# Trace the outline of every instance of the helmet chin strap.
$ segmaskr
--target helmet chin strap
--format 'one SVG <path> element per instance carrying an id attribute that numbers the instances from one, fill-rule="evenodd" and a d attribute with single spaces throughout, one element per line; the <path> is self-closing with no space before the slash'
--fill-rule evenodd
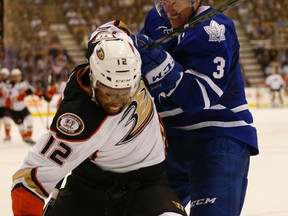
<path id="1" fill-rule="evenodd" d="M 98 106 L 98 100 L 97 102 L 95 90 L 92 86 L 91 90 L 92 92 L 91 100 L 97 104 Z"/>
<path id="2" fill-rule="evenodd" d="M 91 99 L 91 100 L 97 104 L 98 105 L 99 105 L 98 102 L 96 98 L 95 88 L 96 86 L 94 86 L 93 76 L 92 78 L 91 73 L 92 72 L 90 68 L 89 76 L 91 89 L 92 94 Z M 97 85 L 97 83 L 95 84 Z"/>

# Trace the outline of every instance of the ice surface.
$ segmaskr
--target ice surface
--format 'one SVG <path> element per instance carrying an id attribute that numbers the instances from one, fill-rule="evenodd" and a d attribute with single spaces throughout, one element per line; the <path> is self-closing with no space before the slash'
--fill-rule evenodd
<path id="1" fill-rule="evenodd" d="M 260 155 L 251 158 L 248 189 L 244 206 L 241 216 L 288 216 L 288 206 L 287 202 L 288 190 L 287 181 L 288 183 L 288 109 L 283 108 L 275 109 L 251 109 L 254 116 L 255 125 L 257 128 L 259 137 Z M 31 147 L 21 140 L 17 127 L 13 123 L 12 128 L 12 138 L 11 142 L 3 142 L 4 134 L 4 127 L 1 123 L 0 132 L 0 216 L 12 216 L 10 192 L 12 181 L 12 175 L 20 166 L 27 152 Z M 46 118 L 34 117 L 34 123 L 33 138 L 37 139 L 40 135 L 46 131 Z"/>

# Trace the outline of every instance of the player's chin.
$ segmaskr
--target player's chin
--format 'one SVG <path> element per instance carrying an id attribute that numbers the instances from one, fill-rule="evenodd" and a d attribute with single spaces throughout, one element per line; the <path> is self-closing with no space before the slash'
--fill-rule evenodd
<path id="1" fill-rule="evenodd" d="M 172 17 L 173 16 L 169 17 L 169 20 L 172 27 L 173 28 L 177 28 L 185 24 L 186 22 L 186 21 L 185 17 L 182 17 L 179 13 L 176 17 L 176 15 Z"/>
<path id="2" fill-rule="evenodd" d="M 183 21 L 180 19 L 169 19 L 170 21 L 170 25 L 171 23 L 172 28 L 177 28 L 183 25 Z"/>
<path id="3" fill-rule="evenodd" d="M 119 107 L 121 106 L 117 107 L 105 107 L 104 110 L 108 115 L 116 115 L 120 113 L 122 111 L 123 107 Z"/>

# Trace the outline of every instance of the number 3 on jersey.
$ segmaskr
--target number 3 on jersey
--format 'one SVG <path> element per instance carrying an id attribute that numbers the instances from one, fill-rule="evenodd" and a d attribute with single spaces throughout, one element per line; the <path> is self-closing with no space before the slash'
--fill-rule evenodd
<path id="1" fill-rule="evenodd" d="M 213 77 L 216 79 L 221 79 L 223 77 L 224 73 L 225 63 L 225 59 L 222 57 L 216 57 L 213 62 L 216 64 L 217 64 L 217 72 L 213 72 Z"/>
<path id="2" fill-rule="evenodd" d="M 68 158 L 72 151 L 72 149 L 69 145 L 62 142 L 54 143 L 55 140 L 51 135 L 47 143 L 40 152 L 40 154 L 52 161 L 60 166 L 62 166 L 67 158 Z"/>

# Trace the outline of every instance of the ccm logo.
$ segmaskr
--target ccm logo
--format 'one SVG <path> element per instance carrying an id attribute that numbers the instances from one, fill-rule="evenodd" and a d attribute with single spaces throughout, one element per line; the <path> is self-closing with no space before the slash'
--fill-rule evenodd
<path id="1" fill-rule="evenodd" d="M 130 79 L 124 79 L 120 80 L 121 79 L 114 81 L 117 83 L 121 83 L 130 82 L 132 80 Z"/>
<path id="2" fill-rule="evenodd" d="M 209 204 L 209 203 L 212 204 L 216 201 L 217 198 L 215 197 L 213 198 L 205 198 L 193 201 L 191 201 L 191 207 L 202 205 Z"/>

